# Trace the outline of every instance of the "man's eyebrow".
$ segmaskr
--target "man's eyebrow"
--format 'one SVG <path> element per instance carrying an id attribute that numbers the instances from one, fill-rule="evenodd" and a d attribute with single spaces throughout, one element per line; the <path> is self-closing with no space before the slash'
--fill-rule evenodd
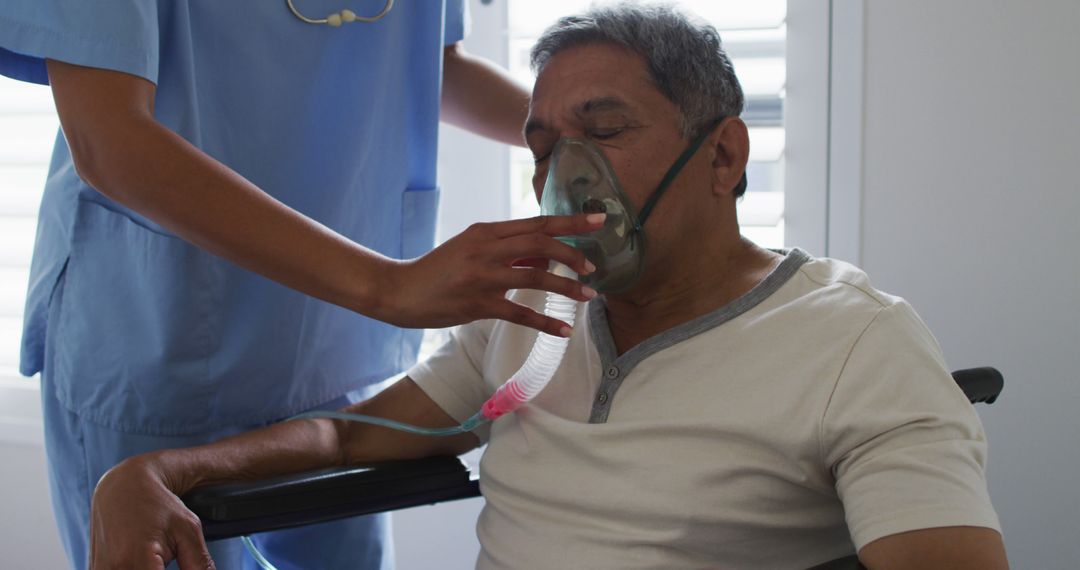
<path id="1" fill-rule="evenodd" d="M 618 97 L 606 96 L 587 100 L 578 105 L 575 109 L 575 114 L 580 117 L 602 112 L 607 111 L 628 111 L 632 109 L 631 105 Z M 530 118 L 527 122 L 524 128 L 524 136 L 527 138 L 532 133 L 539 130 L 550 130 L 550 128 L 546 123 L 534 118 Z"/>
<path id="2" fill-rule="evenodd" d="M 623 100 L 617 97 L 610 96 L 591 99 L 586 101 L 579 105 L 575 111 L 578 116 L 606 111 L 619 110 L 628 110 L 632 107 Z"/>

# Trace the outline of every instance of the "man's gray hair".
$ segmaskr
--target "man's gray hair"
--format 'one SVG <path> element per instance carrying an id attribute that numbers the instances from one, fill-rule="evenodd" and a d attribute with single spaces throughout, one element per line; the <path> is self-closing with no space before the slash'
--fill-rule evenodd
<path id="1" fill-rule="evenodd" d="M 744 106 L 744 96 L 730 60 L 722 47 L 721 40 L 715 28 L 668 5 L 645 5 L 628 2 L 593 6 L 580 15 L 563 17 L 545 31 L 531 50 L 532 69 L 539 74 L 552 57 L 565 49 L 588 44 L 612 44 L 625 47 L 639 54 L 644 60 L 652 81 L 659 91 L 676 104 L 682 113 L 681 135 L 688 139 L 695 138 L 720 118 L 740 115 Z"/>

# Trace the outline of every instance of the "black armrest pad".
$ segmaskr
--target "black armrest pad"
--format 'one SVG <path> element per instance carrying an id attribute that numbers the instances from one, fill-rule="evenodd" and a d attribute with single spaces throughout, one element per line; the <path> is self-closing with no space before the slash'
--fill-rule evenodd
<path id="1" fill-rule="evenodd" d="M 474 497 L 480 495 L 478 481 L 458 457 L 433 457 L 424 459 L 390 462 L 370 465 L 327 469 L 265 480 L 216 484 L 196 489 L 182 498 L 187 506 L 202 520 L 204 536 L 211 540 L 311 524 L 359 515 L 376 513 L 444 501 Z"/>
<path id="2" fill-rule="evenodd" d="M 952 376 L 972 403 L 982 403 L 993 404 L 1002 391 L 1004 382 L 1002 374 L 993 367 L 983 367 L 953 371 Z"/>

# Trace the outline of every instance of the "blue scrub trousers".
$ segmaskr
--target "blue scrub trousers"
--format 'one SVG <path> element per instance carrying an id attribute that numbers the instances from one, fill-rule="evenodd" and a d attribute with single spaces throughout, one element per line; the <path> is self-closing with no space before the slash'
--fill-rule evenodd
<path id="1" fill-rule="evenodd" d="M 73 569 L 82 570 L 88 566 L 90 505 L 96 483 L 106 471 L 127 457 L 160 449 L 201 445 L 260 426 L 252 426 L 196 435 L 162 436 L 126 433 L 86 421 L 66 408 L 57 397 L 50 373 L 54 355 L 52 343 L 47 340 L 41 387 L 50 491 L 61 540 Z M 260 534 L 252 537 L 260 551 L 280 570 L 333 570 L 344 569 L 367 570 L 392 570 L 394 566 L 389 514 L 382 514 Z M 228 539 L 207 544 L 218 570 L 258 570 L 258 566 L 245 549 L 239 539 Z M 353 392 L 316 409 L 339 409 L 364 398 L 363 392 Z M 59 306 L 63 287 L 59 286 L 50 308 L 54 311 Z"/>

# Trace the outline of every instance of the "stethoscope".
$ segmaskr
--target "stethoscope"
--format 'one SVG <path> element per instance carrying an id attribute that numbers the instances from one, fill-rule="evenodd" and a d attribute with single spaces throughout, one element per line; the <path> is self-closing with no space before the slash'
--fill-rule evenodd
<path id="1" fill-rule="evenodd" d="M 309 18 L 301 13 L 295 6 L 293 0 L 286 0 L 287 7 L 297 19 L 309 24 L 324 24 L 334 27 L 339 27 L 344 23 L 352 23 L 356 22 L 369 23 L 375 22 L 383 18 L 389 13 L 393 6 L 395 0 L 387 0 L 383 9 L 375 15 L 370 17 L 359 16 L 350 10 L 345 9 L 338 13 L 333 13 L 322 19 L 315 19 Z"/>

